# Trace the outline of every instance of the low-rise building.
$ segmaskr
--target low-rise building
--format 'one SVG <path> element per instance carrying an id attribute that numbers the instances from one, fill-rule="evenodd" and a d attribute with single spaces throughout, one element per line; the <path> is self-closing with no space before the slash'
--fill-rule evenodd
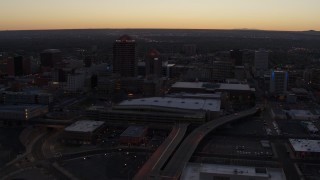
<path id="1" fill-rule="evenodd" d="M 40 92 L 17 92 L 6 91 L 2 92 L 3 103 L 6 104 L 39 104 L 48 105 L 52 103 L 53 102 L 53 98 L 52 94 Z"/>
<path id="2" fill-rule="evenodd" d="M 309 133 L 314 134 L 318 133 L 319 131 L 319 130 L 312 122 L 308 121 L 302 121 L 301 124 Z"/>
<path id="3" fill-rule="evenodd" d="M 270 111 L 271 117 L 274 119 L 286 120 L 287 118 L 286 114 L 282 109 L 272 108 Z"/>
<path id="4" fill-rule="evenodd" d="M 291 89 L 292 93 L 293 93 L 298 97 L 296 98 L 303 99 L 307 99 L 309 94 L 307 90 L 303 88 L 293 88 Z"/>
<path id="5" fill-rule="evenodd" d="M 291 119 L 296 120 L 315 120 L 319 119 L 319 115 L 313 114 L 311 111 L 307 110 L 298 110 L 295 109 L 287 111 L 287 113 L 290 117 Z"/>
<path id="6" fill-rule="evenodd" d="M 213 118 L 220 115 L 220 100 L 214 99 L 201 99 L 181 98 L 159 97 L 155 97 L 151 98 L 146 98 L 127 100 L 120 103 L 116 105 L 111 108 L 97 107 L 91 107 L 87 109 L 86 116 L 91 119 L 100 120 L 115 123 L 168 123 L 185 122 L 192 123 L 201 124 Z"/>
<path id="7" fill-rule="evenodd" d="M 258 180 L 286 180 L 286 178 L 283 170 L 279 168 L 270 168 L 252 167 L 244 166 L 228 165 L 212 164 L 188 163 L 185 167 L 181 176 L 181 180 L 210 180 L 214 179 L 225 180 L 253 180 L 251 179 Z"/>
<path id="8" fill-rule="evenodd" d="M 13 120 L 18 121 L 24 121 L 41 116 L 47 113 L 48 113 L 48 106 L 40 105 L 1 105 L 0 108 L 0 119 L 3 121 L 9 121 Z"/>
<path id="9" fill-rule="evenodd" d="M 300 139 L 289 139 L 289 144 L 292 151 L 296 157 L 301 158 L 320 158 L 320 140 L 316 140 Z"/>
<path id="10" fill-rule="evenodd" d="M 250 87 L 248 84 L 244 84 L 238 83 L 239 84 L 225 83 L 219 83 L 199 82 L 175 82 L 177 83 L 173 84 L 170 90 L 170 93 L 179 93 L 183 92 L 188 93 L 210 93 L 221 92 L 226 94 L 229 99 L 233 101 L 237 101 L 241 103 L 250 103 L 254 102 L 255 98 L 255 89 Z"/>
<path id="11" fill-rule="evenodd" d="M 218 91 L 216 92 L 229 91 L 242 91 L 255 92 L 255 89 L 250 87 L 248 84 L 244 83 L 219 83 L 201 82 L 177 82 L 171 86 L 171 92 L 183 92 L 194 93 L 209 92 Z M 239 82 L 241 81 L 236 81 Z"/>
<path id="12" fill-rule="evenodd" d="M 205 99 L 183 98 L 161 97 L 152 97 L 150 98 L 146 98 L 127 100 L 120 103 L 112 109 L 138 111 L 149 111 L 152 109 L 156 111 L 178 112 L 180 110 L 184 111 L 188 111 L 191 113 L 195 114 L 198 112 L 205 112 L 208 121 L 212 118 L 220 116 L 220 109 L 221 103 L 220 99 Z"/>
<path id="13" fill-rule="evenodd" d="M 106 125 L 105 122 L 101 121 L 83 120 L 79 120 L 65 128 L 64 131 L 62 138 L 62 142 L 70 144 L 94 144 L 96 143 L 98 139 L 98 135 L 102 133 L 102 132 L 105 128 Z"/>
<path id="14" fill-rule="evenodd" d="M 145 137 L 147 133 L 148 128 L 143 126 L 129 126 L 120 136 L 120 143 L 125 144 L 137 144 L 142 143 L 145 139 Z"/>

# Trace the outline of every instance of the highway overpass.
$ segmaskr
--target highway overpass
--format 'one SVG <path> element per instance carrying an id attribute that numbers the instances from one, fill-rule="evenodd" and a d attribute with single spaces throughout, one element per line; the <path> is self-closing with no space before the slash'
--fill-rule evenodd
<path id="1" fill-rule="evenodd" d="M 148 179 L 151 173 L 152 174 L 159 174 L 161 169 L 174 151 L 182 140 L 187 130 L 187 128 L 189 124 L 185 124 L 185 123 L 181 124 L 179 123 L 174 127 L 169 135 L 166 139 L 152 155 L 139 171 L 136 175 L 135 174 L 134 180 L 139 180 Z"/>
<path id="2" fill-rule="evenodd" d="M 164 168 L 164 170 L 157 175 L 152 174 L 148 179 L 179 179 L 183 169 L 190 159 L 192 155 L 203 138 L 210 132 L 218 127 L 230 122 L 252 115 L 256 113 L 261 109 L 260 104 L 250 109 L 230 115 L 219 118 L 208 122 L 202 125 L 196 129 L 189 135 L 185 139 L 181 144 L 168 163 Z"/>

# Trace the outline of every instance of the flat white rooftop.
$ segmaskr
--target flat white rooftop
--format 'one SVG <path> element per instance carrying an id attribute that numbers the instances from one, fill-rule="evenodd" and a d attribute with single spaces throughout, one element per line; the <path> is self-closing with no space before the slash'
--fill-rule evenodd
<path id="1" fill-rule="evenodd" d="M 311 122 L 307 121 L 306 121 L 301 122 L 305 125 L 308 130 L 308 131 L 313 132 L 314 132 L 314 133 L 319 131 L 317 127 Z"/>
<path id="2" fill-rule="evenodd" d="M 181 88 L 200 89 L 211 89 L 218 90 L 218 89 L 222 90 L 226 90 L 243 91 L 255 91 L 255 89 L 250 87 L 248 84 L 234 83 L 218 83 L 200 82 L 177 82 L 171 86 L 173 87 L 171 88 Z"/>
<path id="3" fill-rule="evenodd" d="M 185 98 L 197 98 L 214 99 L 220 99 L 221 97 L 222 92 L 221 94 L 221 92 L 217 92 L 215 93 L 193 93 L 195 94 L 189 93 L 174 93 L 166 95 L 168 97 Z"/>
<path id="4" fill-rule="evenodd" d="M 230 180 L 237 179 L 241 177 L 242 177 L 241 180 L 248 176 L 248 179 L 253 178 L 254 180 L 254 177 L 261 179 L 274 180 L 285 180 L 286 178 L 282 169 L 272 168 L 257 168 L 263 171 L 258 170 L 254 167 L 240 166 L 230 165 L 210 164 L 188 163 L 183 171 L 181 178 L 181 180 L 201 180 L 200 175 L 203 174 L 212 174 L 212 176 L 216 175 L 231 176 Z M 210 178 L 213 179 L 215 178 Z"/>
<path id="5" fill-rule="evenodd" d="M 171 88 L 191 88 L 196 89 L 194 88 L 200 89 L 204 88 L 203 85 L 205 83 L 201 82 L 177 82 L 171 86 L 173 87 Z"/>
<path id="6" fill-rule="evenodd" d="M 138 99 L 126 100 L 120 103 L 119 106 L 153 106 L 164 107 L 181 109 L 198 110 L 219 111 L 220 111 L 221 100 L 217 99 L 203 99 L 183 98 L 162 97 L 152 97 L 150 98 L 144 98 Z"/>
<path id="7" fill-rule="evenodd" d="M 220 88 L 218 89 L 227 90 L 236 90 L 247 91 L 251 91 L 252 89 L 252 91 L 255 89 L 249 88 L 251 87 L 247 84 L 230 84 L 222 83 L 224 84 L 220 84 Z"/>
<path id="8" fill-rule="evenodd" d="M 92 132 L 94 131 L 105 123 L 104 121 L 100 121 L 84 120 L 80 120 L 76 122 L 65 128 L 65 131 L 72 132 L 81 132 L 85 133 L 88 132 Z"/>
<path id="9" fill-rule="evenodd" d="M 290 110 L 289 113 L 296 116 L 313 116 L 313 114 L 308 110 Z"/>
<path id="10" fill-rule="evenodd" d="M 291 116 L 292 119 L 301 119 L 299 120 L 306 119 L 315 120 L 319 118 L 319 115 L 315 114 L 317 115 L 313 114 L 310 110 L 298 110 L 292 109 L 294 110 L 290 110 L 286 112 Z"/>
<path id="11" fill-rule="evenodd" d="M 291 145 L 297 153 L 298 152 L 313 152 L 320 153 L 320 140 L 315 140 L 299 139 L 289 139 L 289 141 Z"/>

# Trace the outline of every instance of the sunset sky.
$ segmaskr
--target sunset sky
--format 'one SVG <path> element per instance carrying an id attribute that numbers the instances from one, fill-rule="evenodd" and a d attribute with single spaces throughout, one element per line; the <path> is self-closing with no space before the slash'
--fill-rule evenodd
<path id="1" fill-rule="evenodd" d="M 213 29 L 234 29 L 243 28 L 273 30 L 320 30 L 320 0 L 49 0 L 0 0 L 0 30 L 42 29 L 61 29 L 94 28 L 156 28 Z"/>

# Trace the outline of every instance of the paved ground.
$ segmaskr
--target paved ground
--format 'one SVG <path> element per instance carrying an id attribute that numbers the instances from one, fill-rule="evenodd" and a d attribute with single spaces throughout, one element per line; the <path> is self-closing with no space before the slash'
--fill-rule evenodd
<path id="1" fill-rule="evenodd" d="M 286 178 L 289 180 L 298 180 L 300 179 L 296 170 L 293 162 L 289 156 L 289 153 L 288 155 L 287 150 L 283 141 L 279 140 L 277 140 L 273 142 L 275 144 L 275 148 L 279 156 L 279 160 L 282 165 L 282 167 L 286 175 Z"/>
<path id="2" fill-rule="evenodd" d="M 303 174 L 305 174 L 304 178 L 307 180 L 319 180 L 320 178 L 320 164 L 312 164 L 300 163 L 302 164 L 298 164 L 298 166 L 300 170 Z"/>
<path id="3" fill-rule="evenodd" d="M 177 147 L 178 145 L 182 140 L 187 130 L 189 124 L 178 124 L 173 128 L 171 132 L 167 138 L 153 154 L 149 159 L 143 166 L 135 176 L 134 179 L 137 180 L 148 179 L 149 174 L 158 174 L 166 162 L 169 157 Z"/>
<path id="4" fill-rule="evenodd" d="M 0 164 L 0 168 L 4 165 L 11 160 L 12 160 L 17 157 L 18 154 L 21 154 L 25 152 L 25 148 L 21 143 L 19 137 L 20 133 L 22 132 L 23 128 L 6 128 L 0 127 Z M 3 156 L 1 156 L 2 153 Z"/>
<path id="5" fill-rule="evenodd" d="M 143 153 L 121 152 L 116 153 L 111 153 L 96 155 L 85 157 L 78 158 L 70 160 L 60 163 L 62 167 L 73 174 L 80 179 L 86 180 L 86 179 L 90 180 L 92 179 L 97 180 L 120 179 L 132 179 L 138 170 L 144 163 L 149 155 L 148 153 Z"/>
<path id="6" fill-rule="evenodd" d="M 18 173 L 13 176 L 10 177 L 10 179 L 16 179 L 33 180 L 54 180 L 55 178 L 49 173 L 46 170 L 37 168 L 36 167 L 32 167 L 30 168 L 22 169 L 21 172 Z"/>
<path id="7" fill-rule="evenodd" d="M 251 138 L 247 138 L 224 136 L 214 136 L 209 140 L 202 141 L 197 150 L 196 153 L 219 155 L 231 155 L 235 156 L 252 157 L 258 157 L 256 158 L 265 157 L 271 157 L 273 156 L 273 152 L 271 147 L 269 148 L 264 148 L 260 142 L 263 139 Z"/>
<path id="8" fill-rule="evenodd" d="M 253 135 L 266 136 L 267 134 L 265 130 L 265 128 L 261 119 L 258 118 L 260 117 L 255 117 L 253 118 L 245 118 L 236 122 L 217 128 L 216 133 L 226 134 L 231 135 Z"/>
<path id="9" fill-rule="evenodd" d="M 168 163 L 164 169 L 163 173 L 159 176 L 177 179 L 180 176 L 184 166 L 189 161 L 197 147 L 203 138 L 210 132 L 216 128 L 233 121 L 247 117 L 254 114 L 260 109 L 258 105 L 248 110 L 242 111 L 241 112 L 215 119 L 199 127 L 186 137 Z"/>

